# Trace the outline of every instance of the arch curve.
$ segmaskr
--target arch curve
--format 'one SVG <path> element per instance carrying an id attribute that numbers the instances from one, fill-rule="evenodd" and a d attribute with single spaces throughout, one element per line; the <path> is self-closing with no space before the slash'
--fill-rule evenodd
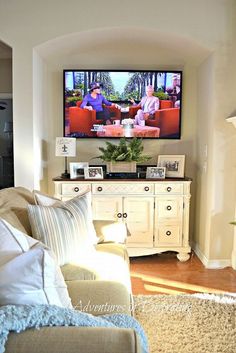
<path id="1" fill-rule="evenodd" d="M 92 68 L 96 66 L 100 69 L 106 57 L 106 62 L 112 61 L 110 65 L 116 65 L 133 67 L 143 65 L 163 67 L 166 66 L 170 67 L 174 65 L 176 68 L 180 68 L 189 63 L 192 65 L 197 66 L 212 52 L 212 48 L 206 48 L 195 40 L 186 36 L 181 36 L 169 31 L 162 31 L 152 28 L 127 26 L 123 27 L 102 28 L 72 33 L 52 39 L 39 45 L 34 48 L 38 53 L 42 57 L 47 61 L 54 63 L 56 62 L 61 65 L 65 64 L 75 65 L 79 63 L 81 68 L 89 64 Z M 128 62 L 132 59 L 132 62 Z"/>

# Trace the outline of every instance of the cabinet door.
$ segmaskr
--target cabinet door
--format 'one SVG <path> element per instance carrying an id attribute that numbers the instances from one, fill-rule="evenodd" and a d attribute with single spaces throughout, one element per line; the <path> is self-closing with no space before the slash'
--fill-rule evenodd
<path id="1" fill-rule="evenodd" d="M 92 201 L 93 219 L 96 220 L 118 220 L 120 215 L 120 217 L 121 221 L 122 219 L 122 197 L 116 196 L 99 196 L 93 195 Z"/>
<path id="2" fill-rule="evenodd" d="M 153 247 L 153 235 L 154 203 L 154 199 L 151 197 L 143 197 L 124 197 L 123 206 L 123 221 L 125 221 L 130 235 L 127 239 L 127 245 L 138 247 L 143 246 Z"/>

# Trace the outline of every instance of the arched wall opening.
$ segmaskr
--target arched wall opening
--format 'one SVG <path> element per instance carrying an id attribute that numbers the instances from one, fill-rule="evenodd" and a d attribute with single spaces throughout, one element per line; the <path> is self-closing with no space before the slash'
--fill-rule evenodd
<path id="1" fill-rule="evenodd" d="M 144 141 L 145 152 L 153 157 L 150 162 L 156 164 L 158 154 L 186 154 L 186 175 L 195 179 L 196 167 L 196 143 L 197 91 L 197 68 L 211 52 L 211 48 L 205 48 L 198 43 L 185 37 L 181 37 L 174 34 L 151 29 L 128 27 L 126 28 L 111 28 L 75 33 L 58 38 L 35 47 L 34 54 L 34 99 L 34 144 L 36 160 L 40 161 L 35 172 L 39 181 L 38 187 L 53 194 L 53 185 L 52 178 L 61 174 L 63 167 L 63 160 L 55 157 L 54 141 L 57 136 L 62 136 L 63 130 L 63 91 L 62 70 L 71 68 L 80 69 L 170 69 L 183 71 L 183 96 L 182 135 L 181 140 L 161 140 L 157 141 L 149 140 Z M 90 139 L 88 149 L 88 140 L 77 140 L 77 157 L 70 161 L 89 161 L 98 154 L 98 147 L 104 144 L 104 140 Z M 193 182 L 192 189 L 192 206 L 195 201 L 195 186 Z M 194 206 L 191 210 L 194 219 Z"/>
<path id="2" fill-rule="evenodd" d="M 34 48 L 34 105 L 37 106 L 37 101 L 41 100 L 40 108 L 42 112 L 37 112 L 37 121 L 41 122 L 44 139 L 48 142 L 47 155 L 50 162 L 48 170 L 48 185 L 50 190 L 52 185 L 50 179 L 60 172 L 63 161 L 55 160 L 52 144 L 56 136 L 61 135 L 63 126 L 62 87 L 62 70 L 71 68 L 82 69 L 163 69 L 183 70 L 183 102 L 182 137 L 180 141 L 145 141 L 145 148 L 153 157 L 154 162 L 158 152 L 165 153 L 182 153 L 185 149 L 194 153 L 193 139 L 196 120 L 196 101 L 196 97 L 190 91 L 189 87 L 196 90 L 196 71 L 198 66 L 211 52 L 211 48 L 205 48 L 195 41 L 185 37 L 180 37 L 175 34 L 156 30 L 138 27 L 126 27 L 124 28 L 106 28 L 80 32 L 53 39 Z M 96 155 L 98 146 L 105 141 L 90 140 L 90 150 L 87 149 L 87 141 L 78 141 L 77 145 L 79 158 L 88 160 Z M 191 115 L 191 119 L 187 119 L 186 115 Z M 41 86 L 42 96 L 38 91 Z M 188 143 L 192 146 L 186 148 Z"/>

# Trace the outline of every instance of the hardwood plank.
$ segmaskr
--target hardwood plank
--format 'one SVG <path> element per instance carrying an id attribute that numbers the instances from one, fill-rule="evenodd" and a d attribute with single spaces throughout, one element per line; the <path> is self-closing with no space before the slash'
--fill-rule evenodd
<path id="1" fill-rule="evenodd" d="M 219 293 L 232 292 L 236 293 L 236 271 L 229 267 L 221 269 L 206 269 L 197 256 L 193 252 L 188 262 L 180 262 L 176 257 L 175 253 L 168 252 L 161 254 L 157 254 L 149 256 L 135 257 L 130 259 L 131 277 L 133 294 L 173 294 L 196 293 Z"/>

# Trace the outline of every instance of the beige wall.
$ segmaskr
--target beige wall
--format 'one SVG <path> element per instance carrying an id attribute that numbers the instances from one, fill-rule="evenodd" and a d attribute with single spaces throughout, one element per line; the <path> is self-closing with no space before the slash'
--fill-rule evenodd
<path id="1" fill-rule="evenodd" d="M 163 2 L 159 0 L 150 0 L 139 4 L 134 0 L 124 3 L 111 0 L 101 0 L 95 11 L 85 3 L 77 0 L 63 1 L 2 0 L 0 6 L 0 32 L 3 40 L 13 48 L 13 79 L 15 174 L 16 184 L 30 188 L 39 187 L 52 193 L 53 189 L 51 179 L 63 171 L 63 160 L 54 157 L 54 138 L 62 134 L 62 68 L 107 68 L 182 69 L 184 74 L 184 92 L 182 126 L 182 139 L 178 141 L 156 141 L 148 140 L 144 142 L 145 152 L 153 156 L 152 163 L 159 153 L 187 154 L 186 175 L 193 177 L 192 219 L 196 225 L 195 241 L 201 254 L 205 257 L 206 261 L 230 260 L 233 232 L 227 221 L 233 217 L 235 202 L 235 181 L 232 170 L 236 162 L 230 158 L 235 152 L 235 133 L 232 127 L 225 123 L 225 118 L 230 115 L 235 108 L 235 89 L 233 79 L 236 73 L 233 62 L 235 47 L 233 39 L 235 35 L 235 2 L 231 0 L 184 0 Z M 78 160 L 88 160 L 97 155 L 97 147 L 103 143 L 97 140 L 88 141 L 84 140 L 77 143 Z M 195 193 L 197 197 L 196 218 L 195 214 Z M 205 157 L 205 145 L 209 153 Z"/>

